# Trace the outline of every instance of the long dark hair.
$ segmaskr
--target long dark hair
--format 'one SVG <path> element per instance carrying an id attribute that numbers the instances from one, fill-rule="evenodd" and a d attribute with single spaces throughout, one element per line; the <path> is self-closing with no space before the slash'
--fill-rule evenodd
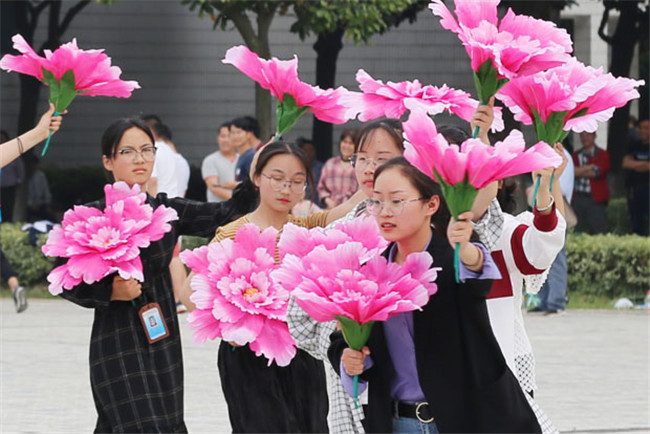
<path id="1" fill-rule="evenodd" d="M 435 230 L 446 237 L 447 228 L 450 218 L 450 214 L 442 193 L 441 186 L 407 161 L 404 157 L 397 157 L 390 160 L 376 169 L 374 175 L 375 182 L 379 175 L 385 171 L 393 168 L 398 170 L 418 191 L 421 197 L 428 199 L 435 195 L 439 197 L 440 203 L 438 210 L 431 217 L 431 222 Z"/>
<path id="2" fill-rule="evenodd" d="M 270 160 L 277 155 L 292 155 L 299 159 L 305 170 L 308 186 L 313 184 L 313 176 L 305 155 L 303 151 L 294 144 L 281 141 L 276 141 L 265 146 L 259 155 L 253 173 L 254 176 L 259 176 Z M 255 210 L 259 204 L 259 189 L 255 186 L 250 178 L 246 176 L 244 181 L 239 184 L 233 192 L 232 201 L 236 216 L 242 216 Z"/>

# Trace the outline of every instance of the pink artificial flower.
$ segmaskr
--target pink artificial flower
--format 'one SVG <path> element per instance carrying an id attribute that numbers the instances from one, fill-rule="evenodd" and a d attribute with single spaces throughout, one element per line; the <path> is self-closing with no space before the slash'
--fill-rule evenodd
<path id="1" fill-rule="evenodd" d="M 340 100 L 348 91 L 342 87 L 324 90 L 301 81 L 298 76 L 298 60 L 296 55 L 292 60 L 283 61 L 273 57 L 269 60 L 261 58 L 245 46 L 234 46 L 227 51 L 222 63 L 231 64 L 257 83 L 263 88 L 269 90 L 274 97 L 279 100 L 277 134 L 285 134 L 306 111 L 312 112 L 319 119 L 325 122 L 337 124 L 344 123 L 351 118 L 347 115 L 348 109 Z"/>
<path id="2" fill-rule="evenodd" d="M 466 182 L 474 189 L 478 190 L 497 180 L 523 173 L 529 172 L 552 166 L 557 167 L 561 164 L 561 158 L 552 148 L 541 142 L 526 150 L 522 133 L 514 129 L 503 142 L 497 142 L 493 147 L 486 145 L 478 139 L 468 139 L 460 145 L 448 144 L 444 137 L 438 133 L 434 123 L 425 112 L 413 112 L 408 121 L 404 123 L 405 147 L 404 157 L 424 173 L 436 180 L 452 187 Z M 473 198 L 468 207 L 457 213 L 452 210 L 454 216 L 470 209 Z M 453 205 L 446 196 L 449 207 L 453 209 Z"/>
<path id="3" fill-rule="evenodd" d="M 558 28 L 554 23 L 522 15 L 516 15 L 510 8 L 499 23 L 496 10 L 500 0 L 455 0 L 455 10 L 458 22 L 441 0 L 433 0 L 429 7 L 433 13 L 441 18 L 441 26 L 457 34 L 464 46 L 471 60 L 471 66 L 477 77 L 477 89 L 481 101 L 487 102 L 506 81 L 521 75 L 528 75 L 563 64 L 567 61 L 572 50 L 572 42 L 566 30 Z"/>
<path id="4" fill-rule="evenodd" d="M 321 322 L 335 320 L 340 315 L 362 325 L 375 321 L 383 321 L 399 313 L 420 309 L 436 291 L 438 287 L 432 282 L 436 279 L 438 268 L 430 268 L 433 259 L 427 252 L 420 252 L 409 255 L 402 267 L 394 263 L 390 263 L 382 256 L 374 256 L 363 265 L 360 259 L 364 253 L 364 248 L 361 243 L 348 241 L 329 249 L 322 245 L 317 245 L 312 251 L 302 258 L 289 254 L 285 256 L 279 268 L 272 273 L 273 280 L 286 288 L 290 288 L 297 304 L 314 319 Z"/>
<path id="5" fill-rule="evenodd" d="M 15 49 L 22 53 L 22 55 L 5 55 L 0 61 L 0 68 L 10 71 L 14 71 L 33 76 L 48 85 L 52 85 L 44 75 L 44 69 L 50 72 L 58 83 L 68 71 L 74 72 L 74 93 L 92 96 L 109 96 L 125 98 L 130 97 L 133 90 L 141 87 L 136 81 L 124 81 L 120 80 L 121 71 L 119 67 L 111 66 L 111 59 L 101 50 L 82 50 L 78 48 L 76 39 L 62 45 L 54 51 L 44 50 L 45 57 L 39 56 L 25 40 L 21 35 L 17 34 L 12 38 Z M 66 108 L 57 106 L 57 111 L 62 111 Z"/>
<path id="6" fill-rule="evenodd" d="M 535 124 L 535 118 L 546 126 L 545 131 L 550 128 L 549 119 L 557 118 L 556 136 L 538 138 L 552 144 L 562 139 L 570 129 L 576 132 L 586 131 L 591 132 L 597 130 L 597 121 L 606 121 L 612 116 L 615 109 L 624 106 L 631 100 L 640 97 L 636 87 L 644 84 L 644 80 L 636 80 L 604 74 L 601 67 L 597 69 L 583 64 L 573 57 L 565 65 L 529 76 L 515 79 L 503 87 L 497 96 L 513 113 L 516 120 L 528 125 Z"/>
<path id="7" fill-rule="evenodd" d="M 424 86 L 418 81 L 389 82 L 385 84 L 380 80 L 375 80 L 361 68 L 356 75 L 356 79 L 363 93 L 350 92 L 344 101 L 359 113 L 359 120 L 365 122 L 384 116 L 393 119 L 400 119 L 407 110 L 407 105 L 415 106 L 431 115 L 435 115 L 446 111 L 470 122 L 479 102 L 471 98 L 469 93 L 451 88 L 446 85 L 439 87 L 430 85 Z M 494 109 L 495 116 L 492 130 L 501 131 L 504 127 L 500 106 Z"/>
<path id="8" fill-rule="evenodd" d="M 219 337 L 226 341 L 248 346 L 258 356 L 262 354 L 269 360 L 269 366 L 274 360 L 280 366 L 287 366 L 296 354 L 296 348 L 286 323 L 286 311 L 290 293 L 271 280 L 271 273 L 275 267 L 275 257 L 277 230 L 270 227 L 261 232 L 254 224 L 246 224 L 239 228 L 234 239 L 226 239 L 190 251 L 186 250 L 181 253 L 181 259 L 195 274 L 191 281 L 192 294 L 191 299 L 196 305 L 196 309 L 190 313 L 188 320 L 191 328 L 195 330 L 193 338 L 197 343 Z"/>
<path id="9" fill-rule="evenodd" d="M 332 249 L 341 244 L 348 242 L 359 242 L 362 247 L 359 260 L 363 262 L 378 255 L 386 249 L 388 242 L 382 237 L 375 220 L 370 217 L 361 216 L 351 220 L 337 224 L 332 228 L 328 229 L 318 228 L 308 229 L 292 224 L 288 224 L 284 226 L 282 235 L 278 243 L 281 260 L 287 253 L 299 257 L 303 257 L 313 250 L 316 246 L 321 245 L 328 249 Z"/>
<path id="10" fill-rule="evenodd" d="M 140 192 L 139 186 L 135 185 L 130 188 L 124 181 L 103 187 L 106 195 L 104 211 L 93 207 L 77 206 L 65 213 L 61 226 L 50 231 L 47 242 L 41 249 L 46 256 L 69 258 L 67 263 L 52 270 L 48 276 L 49 290 L 53 295 L 58 295 L 65 289 L 69 290 L 83 282 L 90 284 L 98 281 L 115 272 L 125 279 L 134 278 L 144 282 L 144 278 L 140 256 L 140 249 L 148 247 L 151 242 L 161 239 L 171 228 L 169 222 L 178 219 L 176 211 L 163 205 L 154 209 L 146 203 L 146 194 Z"/>

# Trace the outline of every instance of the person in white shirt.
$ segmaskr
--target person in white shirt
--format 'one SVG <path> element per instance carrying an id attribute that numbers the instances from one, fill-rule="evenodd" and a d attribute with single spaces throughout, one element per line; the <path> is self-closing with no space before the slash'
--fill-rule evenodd
<path id="1" fill-rule="evenodd" d="M 208 202 L 221 202 L 231 198 L 233 189 L 238 185 L 235 179 L 235 171 L 238 159 L 238 155 L 234 146 L 230 139 L 230 122 L 226 122 L 219 127 L 217 138 L 218 150 L 206 156 L 203 161 L 201 169 L 202 177 L 206 185 L 206 198 Z"/>
<path id="2" fill-rule="evenodd" d="M 155 115 L 141 117 L 150 129 L 154 137 L 156 149 L 156 155 L 153 170 L 147 188 L 149 194 L 155 196 L 159 193 L 166 193 L 168 198 L 183 197 L 189 181 L 189 165 L 185 159 L 177 153 L 176 148 L 171 139 L 171 130 Z M 187 274 L 179 256 L 182 242 L 180 236 L 173 252 L 173 256 L 169 266 L 172 279 L 172 285 L 178 313 L 186 313 L 186 308 L 179 300 L 179 294 Z M 181 162 L 178 156 L 183 160 Z"/>

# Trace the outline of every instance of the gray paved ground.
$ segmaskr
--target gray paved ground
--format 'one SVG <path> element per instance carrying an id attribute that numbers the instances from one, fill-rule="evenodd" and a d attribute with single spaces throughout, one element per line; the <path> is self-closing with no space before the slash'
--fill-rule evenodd
<path id="1" fill-rule="evenodd" d="M 650 432 L 649 375 L 650 314 L 644 311 L 628 312 L 602 311 L 570 311 L 566 316 L 553 318 L 526 316 L 528 330 L 537 356 L 539 390 L 537 395 L 540 405 L 563 432 Z M 94 426 L 95 414 L 89 387 L 87 359 L 92 312 L 61 300 L 30 300 L 29 310 L 16 316 L 11 299 L 0 299 L 0 432 L 91 432 Z M 183 327 L 186 386 L 185 397 L 186 421 L 190 432 L 230 432 L 226 408 L 221 393 L 216 366 L 216 343 L 199 346 L 192 343 L 189 330 Z"/>

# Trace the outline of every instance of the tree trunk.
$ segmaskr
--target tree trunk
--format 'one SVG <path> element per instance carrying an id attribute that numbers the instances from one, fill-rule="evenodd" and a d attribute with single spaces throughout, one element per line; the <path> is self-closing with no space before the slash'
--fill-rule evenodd
<path id="1" fill-rule="evenodd" d="M 20 92 L 21 100 L 18 119 L 18 124 L 17 135 L 23 134 L 34 127 L 39 109 L 43 109 L 40 111 L 45 111 L 45 107 L 39 108 L 38 106 L 40 90 L 42 83 L 33 77 L 21 73 L 20 78 Z"/>
<path id="2" fill-rule="evenodd" d="M 339 53 L 343 47 L 342 40 L 344 33 L 344 29 L 340 28 L 335 31 L 330 33 L 322 33 L 318 35 L 318 38 L 313 47 L 317 54 L 316 63 L 316 85 L 323 89 L 334 88 L 336 79 L 336 66 Z M 331 123 L 324 122 L 314 117 L 312 129 L 312 139 L 316 147 L 317 153 L 317 158 L 322 161 L 325 161 L 332 156 L 333 134 L 333 127 Z"/>
<path id="3" fill-rule="evenodd" d="M 638 38 L 638 32 L 637 28 L 639 17 L 638 5 L 636 1 L 618 1 L 620 13 L 618 24 L 612 37 L 611 59 L 609 72 L 616 77 L 628 77 L 630 73 L 634 52 Z M 613 185 L 616 194 L 623 192 L 622 171 L 621 164 L 626 150 L 630 104 L 616 110 L 609 123 L 607 142 L 607 148 L 609 152 L 614 181 Z"/>
<path id="4" fill-rule="evenodd" d="M 256 117 L 260 125 L 260 137 L 263 142 L 267 142 L 275 132 L 275 128 L 272 122 L 272 104 L 270 92 L 262 88 L 256 82 L 255 89 L 256 113 Z M 271 53 L 269 41 L 269 31 L 275 12 L 275 8 L 267 10 L 259 10 L 257 16 L 258 32 L 257 41 L 258 43 L 256 53 L 262 57 L 267 59 L 271 57 Z"/>

